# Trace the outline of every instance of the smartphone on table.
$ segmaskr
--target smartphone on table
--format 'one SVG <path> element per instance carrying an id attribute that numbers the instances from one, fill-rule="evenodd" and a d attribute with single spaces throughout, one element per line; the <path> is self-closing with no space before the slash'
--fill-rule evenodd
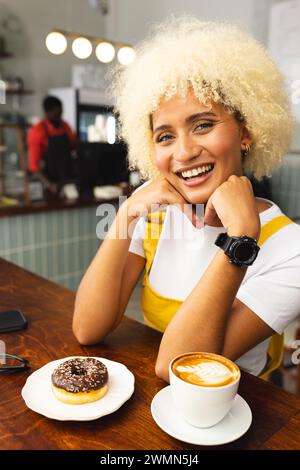
<path id="1" fill-rule="evenodd" d="M 0 333 L 3 333 L 16 331 L 21 330 L 27 327 L 28 322 L 23 313 L 19 310 L 10 310 L 6 311 L 0 311 Z"/>

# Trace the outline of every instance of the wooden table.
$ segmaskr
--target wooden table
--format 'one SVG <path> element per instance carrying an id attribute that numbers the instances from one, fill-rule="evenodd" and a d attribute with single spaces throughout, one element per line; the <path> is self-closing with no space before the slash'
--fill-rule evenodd
<path id="1" fill-rule="evenodd" d="M 30 359 L 31 371 L 0 377 L 0 449 L 100 449 L 107 450 L 118 449 L 175 450 L 204 449 L 177 440 L 164 433 L 153 421 L 150 410 L 152 398 L 166 384 L 155 376 L 154 366 L 161 335 L 155 331 L 133 320 L 126 318 L 115 332 L 99 345 L 90 347 L 81 347 L 74 338 L 71 329 L 74 295 L 71 291 L 64 288 L 0 259 L 0 311 L 7 309 L 20 308 L 30 321 L 27 330 L 0 335 L 0 339 L 6 342 L 7 352 Z M 48 362 L 60 358 L 73 355 L 83 355 L 100 356 L 123 363 L 134 373 L 136 381 L 134 394 L 118 411 L 95 421 L 85 422 L 60 422 L 43 417 L 27 408 L 21 396 L 21 390 L 29 374 Z M 253 422 L 248 432 L 236 442 L 218 447 L 224 449 L 300 449 L 300 399 L 274 386 L 243 372 L 239 392 L 250 405 L 253 415 Z"/>

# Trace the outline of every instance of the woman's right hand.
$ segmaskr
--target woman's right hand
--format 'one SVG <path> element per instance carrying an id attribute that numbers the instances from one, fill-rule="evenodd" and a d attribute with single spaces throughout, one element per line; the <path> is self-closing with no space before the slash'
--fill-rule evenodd
<path id="1" fill-rule="evenodd" d="M 160 206 L 175 204 L 183 210 L 184 210 L 184 205 L 188 203 L 179 192 L 164 178 L 160 178 L 152 182 L 143 188 L 139 189 L 130 196 L 126 202 L 126 205 L 128 216 L 134 219 L 152 212 L 159 210 Z"/>

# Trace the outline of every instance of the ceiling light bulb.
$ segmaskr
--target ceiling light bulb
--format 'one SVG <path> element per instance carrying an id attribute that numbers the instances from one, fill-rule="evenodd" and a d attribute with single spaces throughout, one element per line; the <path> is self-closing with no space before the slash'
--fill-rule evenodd
<path id="1" fill-rule="evenodd" d="M 92 51 L 92 45 L 90 41 L 87 38 L 83 37 L 78 37 L 73 41 L 72 46 L 72 50 L 75 56 L 80 59 L 85 59 L 89 57 L 91 55 Z"/>
<path id="2" fill-rule="evenodd" d="M 100 61 L 104 63 L 108 63 L 110 62 L 114 59 L 115 55 L 115 50 L 114 46 L 110 43 L 106 42 L 102 42 L 97 45 L 95 52 L 98 59 Z"/>
<path id="3" fill-rule="evenodd" d="M 56 32 L 52 32 L 47 35 L 46 40 L 46 46 L 49 51 L 53 54 L 58 55 L 64 53 L 67 47 L 67 41 L 65 37 L 62 33 Z"/>
<path id="4" fill-rule="evenodd" d="M 128 46 L 123 46 L 125 47 L 120 48 L 117 55 L 119 62 L 123 65 L 128 65 L 134 61 L 135 57 L 135 52 L 133 48 Z"/>

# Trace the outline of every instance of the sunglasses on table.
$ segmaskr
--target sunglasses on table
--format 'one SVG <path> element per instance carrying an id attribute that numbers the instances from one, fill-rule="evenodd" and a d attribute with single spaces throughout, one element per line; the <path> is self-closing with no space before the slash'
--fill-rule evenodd
<path id="1" fill-rule="evenodd" d="M 0 354 L 0 374 L 3 373 L 12 373 L 27 370 L 30 366 L 29 367 L 29 362 L 28 360 L 15 355 L 7 354 Z"/>

